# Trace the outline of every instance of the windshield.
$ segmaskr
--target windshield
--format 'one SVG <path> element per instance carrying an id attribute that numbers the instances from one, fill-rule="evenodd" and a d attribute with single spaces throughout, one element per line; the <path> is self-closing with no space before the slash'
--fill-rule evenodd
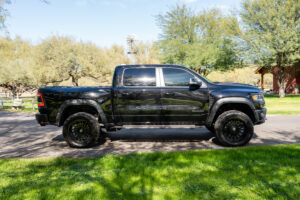
<path id="1" fill-rule="evenodd" d="M 201 75 L 197 72 L 189 68 L 188 69 L 193 73 L 198 75 L 196 76 L 198 76 L 203 80 L 209 83 L 210 83 L 214 82 L 205 77 Z"/>

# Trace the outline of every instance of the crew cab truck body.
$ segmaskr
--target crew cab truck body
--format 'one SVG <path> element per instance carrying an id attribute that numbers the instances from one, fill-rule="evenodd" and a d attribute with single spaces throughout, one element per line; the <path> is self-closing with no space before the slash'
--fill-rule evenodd
<path id="1" fill-rule="evenodd" d="M 201 125 L 205 126 L 215 134 L 220 143 L 229 146 L 240 146 L 248 143 L 253 134 L 253 125 L 260 124 L 265 121 L 266 113 L 265 103 L 262 90 L 250 85 L 230 83 L 212 83 L 190 69 L 176 65 L 123 65 L 115 67 L 112 86 L 106 87 L 47 87 L 39 88 L 38 92 L 39 112 L 35 117 L 41 126 L 49 125 L 63 126 L 63 134 L 66 141 L 71 147 L 85 147 L 93 145 L 106 136 L 102 130 L 113 130 L 118 129 L 125 125 L 170 125 L 174 124 Z"/>

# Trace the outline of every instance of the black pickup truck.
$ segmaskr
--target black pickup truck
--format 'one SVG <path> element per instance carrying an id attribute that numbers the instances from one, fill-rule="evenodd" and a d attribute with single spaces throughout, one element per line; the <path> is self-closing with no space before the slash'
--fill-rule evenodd
<path id="1" fill-rule="evenodd" d="M 39 88 L 37 96 L 39 112 L 35 117 L 41 126 L 49 125 L 63 126 L 63 134 L 66 141 L 71 147 L 86 147 L 91 146 L 105 138 L 105 131 L 117 130 L 126 125 L 188 125 L 205 126 L 216 135 L 217 140 L 222 144 L 228 146 L 239 146 L 247 144 L 253 135 L 253 125 L 260 124 L 265 121 L 266 111 L 263 91 L 251 85 L 231 83 L 213 83 L 191 70 L 182 66 L 174 65 L 120 65 L 115 68 L 112 86 L 102 87 L 47 87 Z"/>

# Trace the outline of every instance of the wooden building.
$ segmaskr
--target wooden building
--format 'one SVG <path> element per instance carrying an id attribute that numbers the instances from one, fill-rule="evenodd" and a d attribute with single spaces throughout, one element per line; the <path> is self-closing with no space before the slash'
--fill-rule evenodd
<path id="1" fill-rule="evenodd" d="M 290 78 L 287 84 L 286 89 L 286 94 L 299 94 L 300 86 L 300 63 L 297 63 L 297 64 L 290 68 L 290 69 L 287 73 L 289 74 Z M 272 73 L 269 70 L 262 66 L 259 66 L 255 71 L 256 74 L 260 74 L 261 75 L 261 79 L 260 81 L 261 85 L 261 89 L 265 90 L 264 89 L 264 75 L 268 73 Z M 277 80 L 275 76 L 273 74 L 273 92 L 276 94 L 280 93 L 279 92 L 279 88 Z M 274 69 L 274 70 L 276 74 L 276 66 Z"/>

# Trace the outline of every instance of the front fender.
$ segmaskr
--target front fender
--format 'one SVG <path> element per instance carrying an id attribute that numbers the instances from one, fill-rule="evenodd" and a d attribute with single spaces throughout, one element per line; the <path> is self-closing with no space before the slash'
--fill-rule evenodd
<path id="1" fill-rule="evenodd" d="M 255 111 L 255 107 L 253 103 L 248 99 L 244 97 L 227 97 L 218 100 L 213 104 L 210 110 L 209 116 L 208 117 L 206 123 L 209 126 L 211 126 L 215 117 L 217 112 L 222 105 L 227 104 L 236 104 L 234 103 L 240 104 L 244 104 L 250 107 L 256 120 L 258 119 L 257 113 Z"/>
<path id="2" fill-rule="evenodd" d="M 63 116 L 64 110 L 70 106 L 74 106 L 87 105 L 94 107 L 97 111 L 98 112 L 98 116 L 101 120 L 101 121 L 105 126 L 107 123 L 107 119 L 105 115 L 103 110 L 97 102 L 93 100 L 83 99 L 74 99 L 70 100 L 66 100 L 63 104 L 62 103 L 58 111 L 56 118 L 56 122 L 59 126 L 63 125 L 61 123 L 61 117 Z"/>

